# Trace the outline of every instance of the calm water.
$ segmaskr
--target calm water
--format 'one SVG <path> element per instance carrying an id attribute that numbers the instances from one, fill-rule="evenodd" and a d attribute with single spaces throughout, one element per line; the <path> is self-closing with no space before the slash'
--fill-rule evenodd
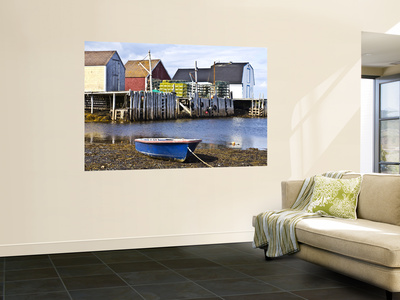
<path id="1" fill-rule="evenodd" d="M 216 147 L 228 147 L 242 149 L 254 148 L 263 149 L 267 149 L 267 118 L 219 118 L 217 119 L 197 119 L 181 120 L 155 121 L 141 122 L 126 124 L 98 123 L 85 123 L 85 141 L 93 143 L 119 143 L 122 141 L 127 141 L 134 144 L 134 138 L 151 137 L 191 138 L 202 139 L 202 143 L 198 146 L 199 148 Z"/>

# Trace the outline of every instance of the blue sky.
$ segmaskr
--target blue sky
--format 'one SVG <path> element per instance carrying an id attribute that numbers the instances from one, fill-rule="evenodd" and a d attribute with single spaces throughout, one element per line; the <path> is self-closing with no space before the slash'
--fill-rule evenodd
<path id="1" fill-rule="evenodd" d="M 256 99 L 263 94 L 267 98 L 267 48 L 245 47 L 210 46 L 198 45 L 157 44 L 133 43 L 103 42 L 93 42 L 87 41 L 85 44 L 85 51 L 106 50 L 116 50 L 120 56 L 124 64 L 129 60 L 139 60 L 145 58 L 150 50 L 153 59 L 161 59 L 170 76 L 173 77 L 178 68 L 194 68 L 196 60 L 199 68 L 209 68 L 215 61 L 226 62 L 249 62 L 254 69 L 255 77 L 255 88 L 254 95 Z"/>

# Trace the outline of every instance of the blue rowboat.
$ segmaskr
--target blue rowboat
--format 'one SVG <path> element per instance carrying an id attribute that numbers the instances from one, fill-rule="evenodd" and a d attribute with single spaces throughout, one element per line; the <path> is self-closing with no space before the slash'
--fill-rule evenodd
<path id="1" fill-rule="evenodd" d="M 186 160 L 186 158 L 192 154 L 197 146 L 202 140 L 200 139 L 186 139 L 164 138 L 142 138 L 138 139 L 135 139 L 135 144 L 136 150 L 143 154 L 156 158 L 171 160 L 182 162 Z"/>

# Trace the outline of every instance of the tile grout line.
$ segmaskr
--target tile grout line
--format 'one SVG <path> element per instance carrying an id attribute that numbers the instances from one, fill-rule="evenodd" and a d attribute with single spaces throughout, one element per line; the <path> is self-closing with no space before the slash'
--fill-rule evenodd
<path id="1" fill-rule="evenodd" d="M 357 286 L 350 284 L 345 284 L 339 280 L 328 278 L 325 276 L 317 274 L 314 272 L 306 270 L 306 271 L 299 267 L 291 266 L 290 267 L 292 268 L 303 272 L 308 275 L 317 277 L 321 279 L 326 279 L 339 284 L 343 284 L 343 286 L 324 287 L 318 288 L 314 288 L 300 289 L 295 291 L 291 291 L 287 290 L 287 292 L 303 299 L 307 299 L 295 294 L 294 293 L 294 292 L 299 291 L 310 291 L 314 290 L 331 289 L 338 289 L 348 287 L 363 290 L 363 289 Z M 277 263 L 283 266 L 287 266 L 287 264 L 278 262 Z"/>
<path id="2" fill-rule="evenodd" d="M 163 264 L 159 262 L 157 262 L 164 266 L 171 271 L 178 275 L 183 277 L 189 281 L 190 282 L 207 291 L 208 292 L 209 292 L 217 297 L 221 299 L 223 299 L 222 297 L 218 295 L 206 288 L 202 286 L 196 282 L 180 274 L 176 271 L 172 269 L 169 268 Z"/>
<path id="3" fill-rule="evenodd" d="M 69 298 L 72 300 L 73 300 L 73 299 L 66 286 L 64 282 L 55 265 L 49 253 L 48 255 L 47 255 L 52 265 L 60 280 L 64 288 L 67 293 Z"/>
<path id="4" fill-rule="evenodd" d="M 292 291 L 281 288 L 270 283 L 265 282 L 260 279 L 257 278 L 257 277 L 246 274 L 240 271 L 236 270 L 229 266 L 225 266 L 225 267 L 237 272 L 241 273 L 247 276 L 256 280 L 267 284 L 279 289 L 282 292 L 288 293 L 295 296 L 296 297 L 307 300 L 308 299 L 293 293 L 297 291 Z M 339 287 L 318 288 L 313 288 L 297 290 L 298 291 L 308 291 L 312 290 L 329 289 L 344 288 L 339 286 Z M 316 275 L 312 272 L 306 271 L 305 270 L 305 274 L 313 275 L 322 279 L 326 279 L 324 276 Z M 284 267 L 288 266 L 277 261 L 274 262 Z M 296 267 L 290 267 L 292 268 L 300 271 L 304 271 L 300 268 Z M 328 279 L 334 282 L 340 283 L 340 281 L 336 280 Z M 354 288 L 358 288 L 358 287 L 350 285 L 346 285 Z"/>
<path id="5" fill-rule="evenodd" d="M 300 296 L 294 294 L 289 291 L 286 290 L 279 287 L 263 281 L 255 277 L 234 269 L 229 266 L 225 265 L 223 265 L 213 260 L 197 254 L 194 254 L 199 258 L 200 258 L 208 260 L 218 265 L 218 266 L 226 268 L 235 272 L 241 273 L 244 277 L 245 278 L 249 278 L 254 279 L 259 282 L 264 284 L 272 286 L 280 290 L 276 292 L 281 292 L 288 293 L 300 298 L 300 299 L 304 299 L 307 300 L 307 299 Z M 172 271 L 180 276 L 182 276 L 191 282 L 210 292 L 218 297 L 218 298 L 223 299 L 224 296 L 220 296 L 210 291 L 199 284 L 180 274 L 174 270 L 169 268 L 163 264 L 158 261 L 139 251 L 141 253 L 152 260 L 163 265 L 163 266 Z M 255 255 L 247 253 L 247 252 L 236 249 L 233 250 L 236 250 L 242 254 L 255 256 Z M 237 295 L 232 295 L 234 296 L 249 295 L 247 294 L 239 294 Z M 229 247 L 224 245 L 225 248 L 229 249 Z M 223 279 L 214 279 L 217 280 L 225 280 Z M 275 292 L 269 292 L 272 294 Z M 279 264 L 283 266 L 285 265 Z M 205 281 L 207 280 L 203 280 L 201 281 Z"/>
<path id="6" fill-rule="evenodd" d="M 98 259 L 110 270 L 119 278 L 131 289 L 136 293 L 143 299 L 145 300 L 145 298 L 125 280 L 116 272 L 106 263 L 99 257 L 97 256 L 95 252 L 91 252 L 91 254 L 95 256 Z"/>
<path id="7" fill-rule="evenodd" d="M 251 278 L 255 280 L 264 284 L 269 285 L 273 287 L 278 289 L 280 291 L 276 291 L 279 292 L 281 292 L 288 293 L 295 296 L 301 298 L 299 299 L 303 299 L 307 300 L 307 299 L 293 293 L 292 292 L 285 289 L 283 289 L 270 283 L 268 283 L 254 276 L 250 275 L 247 274 L 238 270 L 233 269 L 231 266 L 227 265 L 222 265 L 222 266 L 235 272 L 236 272 L 240 273 L 249 278 Z M 252 255 L 252 254 L 245 253 L 244 251 L 241 251 L 245 254 Z M 281 264 L 278 262 L 275 263 L 279 264 L 284 266 L 286 265 Z M 276 293 L 274 292 L 270 292 L 271 294 Z M 216 263 L 218 262 L 213 261 Z"/>
<path id="8" fill-rule="evenodd" d="M 188 281 L 193 283 L 198 286 L 214 295 L 218 298 L 220 299 L 224 299 L 222 297 L 216 294 L 202 286 L 190 279 L 185 276 L 184 276 L 180 274 L 174 270 L 161 263 L 161 262 L 147 255 L 146 254 L 139 251 L 141 254 L 147 257 L 153 261 L 157 263 L 158 263 L 166 268 L 171 271 L 180 276 L 184 278 Z M 200 256 L 196 254 L 193 254 L 199 258 L 205 259 L 205 258 Z M 180 248 L 179 246 L 178 248 Z M 201 299 L 200 297 L 199 299 Z"/>
<path id="9" fill-rule="evenodd" d="M 300 296 L 294 294 L 289 291 L 286 290 L 272 284 L 263 281 L 255 277 L 234 269 L 230 266 L 221 264 L 211 259 L 202 257 L 200 258 L 206 259 L 212 262 L 217 264 L 222 267 L 244 275 L 243 279 L 244 278 L 250 278 L 255 280 L 266 285 L 268 285 L 276 288 L 280 291 L 276 291 L 278 292 L 282 292 L 291 294 L 301 299 L 307 300 L 307 299 Z M 247 253 L 247 252 L 236 249 L 233 249 L 240 252 L 244 255 L 248 255 L 255 256 L 255 255 Z M 248 294 L 238 294 L 234 295 L 228 295 L 231 296 L 235 296 L 250 295 Z M 224 299 L 225 296 L 219 296 L 217 295 L 219 298 Z M 277 293 L 275 292 L 272 292 L 268 293 L 264 293 L 266 294 L 270 294 Z M 218 280 L 225 280 L 223 279 L 215 279 Z M 223 247 L 230 248 L 226 246 L 225 246 Z"/>
<path id="10" fill-rule="evenodd" d="M 272 284 L 266 282 L 253 276 L 247 274 L 240 271 L 234 269 L 228 266 L 223 266 L 231 270 L 242 274 L 249 278 L 253 279 L 257 281 L 266 285 L 268 285 L 278 289 L 280 291 L 276 291 L 279 292 L 285 292 L 290 293 L 290 292 Z M 274 292 L 270 292 L 272 294 L 276 292 Z"/>

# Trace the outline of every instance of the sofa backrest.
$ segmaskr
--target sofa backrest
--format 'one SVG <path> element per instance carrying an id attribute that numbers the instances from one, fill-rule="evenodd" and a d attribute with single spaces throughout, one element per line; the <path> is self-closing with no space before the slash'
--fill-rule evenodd
<path id="1" fill-rule="evenodd" d="M 396 225 L 400 225 L 400 175 L 378 174 L 364 174 L 360 191 L 357 210 L 357 217 L 374 221 L 387 223 Z"/>
<path id="2" fill-rule="evenodd" d="M 357 217 L 363 219 L 392 224 L 400 226 L 400 175 L 394 175 L 373 173 L 375 174 L 363 174 L 363 179 L 359 196 L 357 211 Z M 296 199 L 302 185 L 303 180 L 282 181 L 282 208 L 290 208 Z M 350 173 L 343 176 L 343 180 L 360 176 L 360 174 Z"/>

